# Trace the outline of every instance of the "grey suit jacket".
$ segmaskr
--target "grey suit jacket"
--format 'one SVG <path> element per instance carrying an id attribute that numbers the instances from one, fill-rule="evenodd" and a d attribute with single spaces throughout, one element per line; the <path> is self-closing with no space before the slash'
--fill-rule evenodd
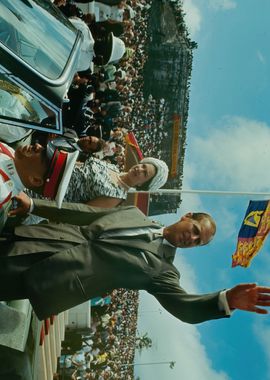
<path id="1" fill-rule="evenodd" d="M 162 239 L 154 240 L 153 233 L 132 237 L 124 237 L 114 236 L 114 232 L 126 228 L 150 227 L 153 229 L 161 227 L 150 220 L 135 207 L 121 207 L 113 209 L 103 209 L 91 207 L 81 204 L 65 203 L 60 211 L 52 202 L 35 200 L 34 214 L 50 219 L 50 223 L 46 225 L 22 226 L 16 228 L 15 235 L 28 239 L 29 253 L 37 251 L 41 252 L 43 243 L 45 252 L 52 251 L 52 255 L 31 266 L 23 275 L 27 290 L 27 296 L 30 300 L 37 315 L 41 319 L 64 310 L 116 288 L 143 289 L 155 296 L 158 300 L 171 314 L 184 321 L 191 323 L 195 323 L 226 316 L 218 308 L 218 292 L 205 295 L 191 295 L 185 292 L 179 285 L 180 274 L 172 263 L 176 248 L 162 245 Z M 109 232 L 112 237 L 104 237 L 104 232 Z"/>

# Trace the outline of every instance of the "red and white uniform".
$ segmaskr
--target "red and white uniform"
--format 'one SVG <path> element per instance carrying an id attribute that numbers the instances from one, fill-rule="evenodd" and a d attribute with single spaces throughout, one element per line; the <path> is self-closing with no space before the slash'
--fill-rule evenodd
<path id="1" fill-rule="evenodd" d="M 0 142 L 0 233 L 5 223 L 7 218 L 7 214 L 11 206 L 11 199 L 25 188 L 21 181 L 17 173 L 16 168 L 14 162 L 14 150 L 6 144 Z"/>

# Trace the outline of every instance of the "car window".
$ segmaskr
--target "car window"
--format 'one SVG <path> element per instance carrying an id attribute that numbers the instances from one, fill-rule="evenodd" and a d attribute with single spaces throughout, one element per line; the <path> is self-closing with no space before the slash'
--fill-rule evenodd
<path id="1" fill-rule="evenodd" d="M 41 74 L 51 79 L 57 79 L 63 71 L 67 63 L 76 38 L 76 30 L 61 13 L 58 9 L 53 6 L 50 2 L 38 0 L 6 0 L 0 2 L 0 42 L 24 61 Z"/>
<path id="2" fill-rule="evenodd" d="M 49 105 L 39 99 L 33 94 L 13 81 L 10 80 L 8 76 L 0 73 L 0 123 L 8 124 L 27 125 L 28 127 L 35 126 L 56 126 L 56 115 L 52 107 L 50 109 Z"/>

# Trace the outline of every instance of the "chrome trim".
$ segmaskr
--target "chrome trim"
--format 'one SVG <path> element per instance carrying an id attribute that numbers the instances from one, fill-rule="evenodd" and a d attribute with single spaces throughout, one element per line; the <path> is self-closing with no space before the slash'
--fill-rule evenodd
<path id="1" fill-rule="evenodd" d="M 24 121 L 11 121 L 10 119 L 6 119 L 0 116 L 0 124 L 2 119 L 4 124 L 21 126 L 26 126 L 26 128 L 30 128 L 50 132 L 56 132 L 62 133 L 63 129 L 62 120 L 62 109 L 56 106 L 45 97 L 31 87 L 19 78 L 11 73 L 11 72 L 7 70 L 0 63 L 0 73 L 7 75 L 9 80 L 16 84 L 22 87 L 40 101 L 50 109 L 55 115 L 56 124 L 56 128 L 52 129 L 47 128 L 42 126 L 38 127 L 39 124 L 30 124 Z"/>
<path id="2" fill-rule="evenodd" d="M 25 123 L 21 123 L 4 119 L 1 118 L 1 115 L 0 117 L 0 127 L 4 125 L 10 125 L 20 127 L 24 127 L 30 129 L 39 130 L 45 132 L 51 133 L 55 133 L 59 132 L 60 135 L 61 133 L 61 131 L 54 129 L 47 128 L 39 125 L 33 125 Z"/>
<path id="3" fill-rule="evenodd" d="M 25 67 L 30 70 L 34 73 L 40 78 L 44 80 L 48 83 L 55 86 L 59 86 L 64 84 L 68 81 L 69 77 L 69 71 L 66 69 L 69 67 L 75 65 L 76 60 L 78 60 L 79 54 L 76 55 L 75 52 L 79 43 L 81 39 L 81 32 L 77 30 L 76 38 L 69 56 L 61 74 L 59 78 L 55 79 L 51 79 L 43 75 L 43 74 L 36 70 L 26 62 L 19 56 L 16 54 L 0 41 L 0 49 L 2 48 L 4 50 L 10 55 L 18 61 Z"/>
<path id="4" fill-rule="evenodd" d="M 56 106 L 45 97 L 35 90 L 33 88 L 11 72 L 6 70 L 5 67 L 3 67 L 0 63 L 0 73 L 5 74 L 7 75 L 9 80 L 10 80 L 17 85 L 18 85 L 24 88 L 29 92 L 39 99 L 43 101 L 42 102 L 48 105 L 48 107 L 57 112 L 60 108 L 59 108 Z"/>

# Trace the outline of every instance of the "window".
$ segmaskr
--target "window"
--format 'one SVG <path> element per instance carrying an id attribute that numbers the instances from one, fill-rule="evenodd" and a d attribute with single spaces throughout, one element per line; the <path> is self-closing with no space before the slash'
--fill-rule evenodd
<path id="1" fill-rule="evenodd" d="M 67 63 L 76 39 L 76 31 L 66 18 L 62 15 L 60 11 L 47 1 L 37 0 L 4 0 L 0 2 L 0 42 L 34 69 L 51 80 L 59 78 L 64 70 Z"/>
<path id="2" fill-rule="evenodd" d="M 0 120 L 1 124 L 16 125 L 31 127 L 41 126 L 45 128 L 51 128 L 58 129 L 57 125 L 58 123 L 55 111 L 46 102 L 39 99 L 32 93 L 10 79 L 7 74 L 0 73 Z"/>

